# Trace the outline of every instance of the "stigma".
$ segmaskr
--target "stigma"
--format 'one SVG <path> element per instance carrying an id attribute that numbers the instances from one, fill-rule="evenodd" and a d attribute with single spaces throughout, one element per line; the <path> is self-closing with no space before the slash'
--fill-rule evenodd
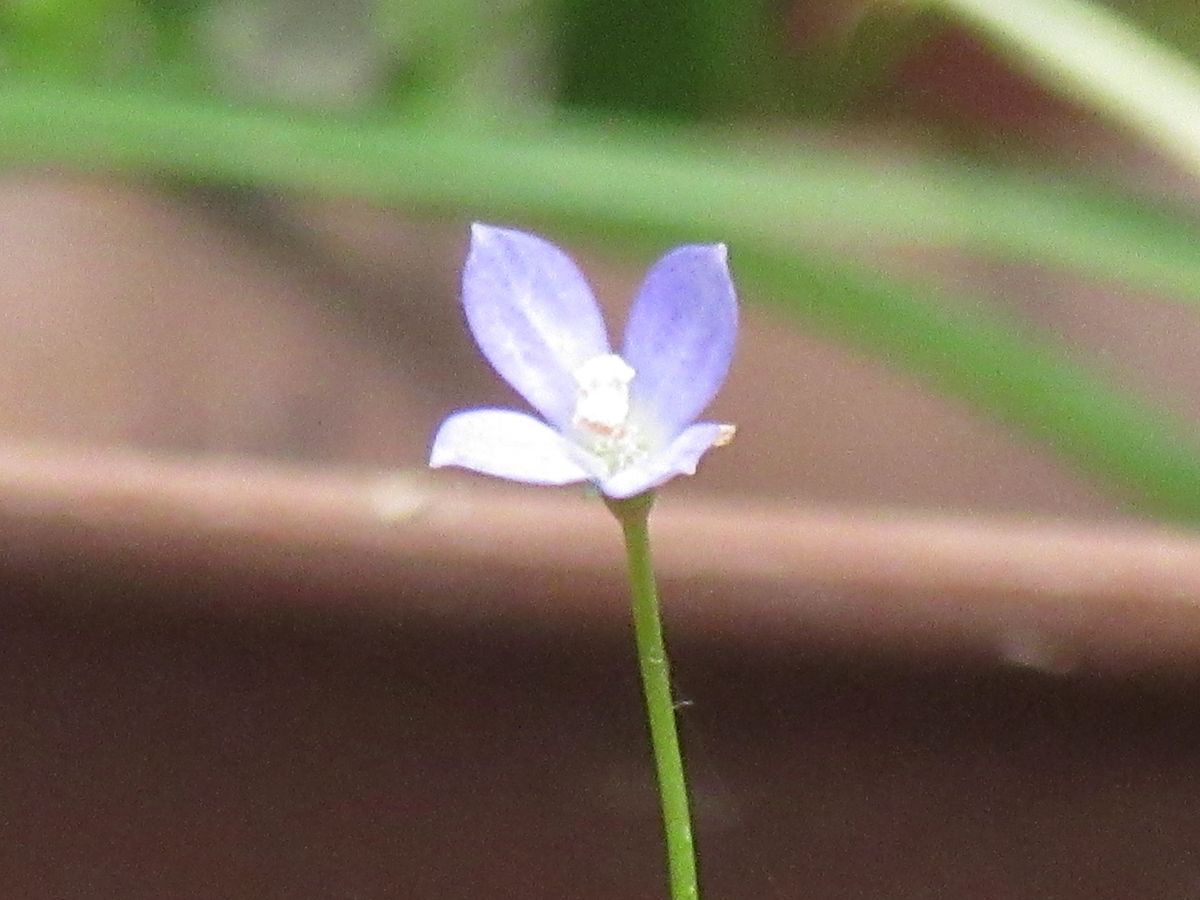
<path id="1" fill-rule="evenodd" d="M 597 437 L 620 437 L 625 431 L 630 411 L 629 392 L 630 384 L 636 373 L 619 355 L 607 354 L 590 358 L 571 373 L 578 387 L 572 423 L 577 429 Z"/>

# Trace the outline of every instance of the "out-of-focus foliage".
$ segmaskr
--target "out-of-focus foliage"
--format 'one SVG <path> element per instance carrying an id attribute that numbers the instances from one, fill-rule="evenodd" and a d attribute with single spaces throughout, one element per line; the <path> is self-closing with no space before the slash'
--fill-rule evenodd
<path id="1" fill-rule="evenodd" d="M 989 0 L 940 0 L 940 5 L 964 18 L 1046 81 L 1053 83 L 1061 92 L 1104 113 L 1111 120 L 1129 126 L 1200 177 L 1200 122 L 1194 114 L 1200 107 L 1200 71 L 1184 57 L 1139 32 L 1128 23 L 1078 0 L 1008 0 L 1002 5 Z"/>
<path id="2" fill-rule="evenodd" d="M 1170 151 L 1188 139 L 1200 23 L 1185 0 L 1115 0 L 1107 7 L 1079 0 L 1017 0 L 989 5 L 971 0 L 802 0 L 789 4 L 703 0 L 568 2 L 453 0 L 192 0 L 15 0 L 0 7 L 0 155 L 13 164 L 51 161 L 269 188 L 361 196 L 427 211 L 508 220 L 618 244 L 723 238 L 733 244 L 747 298 L 772 299 L 806 326 L 823 328 L 931 381 L 1062 451 L 1148 509 L 1200 522 L 1200 442 L 1194 429 L 1103 383 L 1044 338 L 958 302 L 878 268 L 875 249 L 887 245 L 972 253 L 1063 269 L 1192 302 L 1200 298 L 1200 219 L 1184 202 L 1149 198 L 1070 157 L 1048 154 L 1046 136 L 1009 131 L 1003 157 L 981 159 L 966 122 L 929 121 L 920 110 L 920 88 L 903 103 L 905 65 L 961 22 L 1053 92 L 1075 99 Z M 1152 81 L 1142 95 L 1110 77 L 1118 64 Z M 1178 99 L 1178 124 L 1151 101 L 1165 93 Z M 871 153 L 849 149 L 848 134 L 877 136 Z M 897 153 L 882 135 L 907 134 L 907 151 Z M 1028 27 L 1045 12 L 1047 28 Z"/>
<path id="3" fill-rule="evenodd" d="M 134 0 L 88 0 L 84 3 L 65 0 L 17 0 L 0 7 L 0 31 L 6 67 L 12 70 L 51 76 L 119 78 L 155 59 L 155 28 L 147 7 Z"/>

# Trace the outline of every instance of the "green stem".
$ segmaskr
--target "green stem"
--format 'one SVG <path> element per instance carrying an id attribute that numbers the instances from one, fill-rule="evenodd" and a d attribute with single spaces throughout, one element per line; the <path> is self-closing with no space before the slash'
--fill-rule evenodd
<path id="1" fill-rule="evenodd" d="M 608 500 L 608 505 L 622 525 L 627 555 L 637 650 L 660 792 L 672 900 L 697 900 L 699 893 L 687 787 L 675 719 L 675 709 L 671 694 L 669 667 L 664 641 L 659 604 L 649 545 L 648 518 L 654 495 L 648 492 L 626 500 Z"/>

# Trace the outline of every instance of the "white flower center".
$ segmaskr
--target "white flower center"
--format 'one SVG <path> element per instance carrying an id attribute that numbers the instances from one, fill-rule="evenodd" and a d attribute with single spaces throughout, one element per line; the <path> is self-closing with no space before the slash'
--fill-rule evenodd
<path id="1" fill-rule="evenodd" d="M 573 423 L 577 428 L 598 435 L 608 435 L 623 428 L 629 413 L 629 386 L 635 374 L 634 370 L 618 355 L 609 354 L 591 358 L 572 372 L 578 388 Z"/>
<path id="2" fill-rule="evenodd" d="M 628 420 L 630 412 L 630 385 L 636 373 L 619 355 L 607 354 L 590 358 L 571 373 L 578 387 L 572 423 L 579 433 L 582 444 L 604 463 L 610 474 L 626 466 L 644 452 L 637 430 Z"/>

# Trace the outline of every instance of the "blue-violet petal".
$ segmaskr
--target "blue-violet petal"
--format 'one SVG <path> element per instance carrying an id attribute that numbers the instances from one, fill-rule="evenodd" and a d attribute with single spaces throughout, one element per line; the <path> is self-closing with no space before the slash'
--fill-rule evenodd
<path id="1" fill-rule="evenodd" d="M 576 398 L 576 385 L 571 373 L 589 359 L 610 352 L 605 325 L 586 280 L 568 256 L 544 239 L 518 231 L 475 223 L 471 231 L 471 243 L 463 274 L 462 299 L 468 323 L 478 345 L 495 370 L 548 421 L 562 429 L 569 426 Z"/>
<path id="2" fill-rule="evenodd" d="M 631 406 L 661 430 L 661 439 L 670 439 L 699 416 L 724 382 L 733 354 L 737 330 L 737 312 L 735 292 L 727 264 L 727 252 L 724 245 L 685 245 L 666 254 L 649 271 L 634 302 L 626 329 L 622 357 L 637 372 L 631 386 Z"/>
<path id="3" fill-rule="evenodd" d="M 532 484 L 561 485 L 589 480 L 592 476 L 575 461 L 576 449 L 555 430 L 537 419 L 519 412 L 497 409 L 476 409 L 456 413 L 444 421 L 435 436 L 429 462 L 431 467 L 458 466 L 484 474 Z"/>

